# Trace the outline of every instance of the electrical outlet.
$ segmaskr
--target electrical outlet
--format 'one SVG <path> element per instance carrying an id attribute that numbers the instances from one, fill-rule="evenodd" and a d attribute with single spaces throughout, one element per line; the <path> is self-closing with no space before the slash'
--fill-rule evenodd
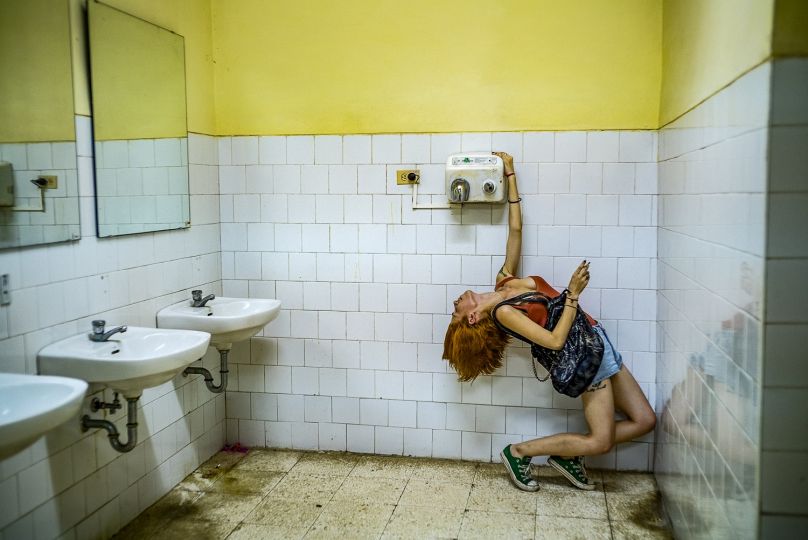
<path id="1" fill-rule="evenodd" d="M 397 185 L 405 185 L 418 184 L 420 181 L 420 170 L 397 170 Z"/>
<path id="2" fill-rule="evenodd" d="M 9 274 L 3 274 L 0 277 L 0 305 L 7 305 L 11 303 L 10 294 L 10 278 Z"/>
<path id="3" fill-rule="evenodd" d="M 55 175 L 41 175 L 38 177 L 47 181 L 47 183 L 44 187 L 47 189 L 57 189 L 58 185 L 58 177 Z"/>

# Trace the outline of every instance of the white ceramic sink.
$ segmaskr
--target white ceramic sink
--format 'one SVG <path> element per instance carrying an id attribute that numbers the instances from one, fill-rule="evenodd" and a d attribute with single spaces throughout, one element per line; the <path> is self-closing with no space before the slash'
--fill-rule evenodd
<path id="1" fill-rule="evenodd" d="M 207 303 L 206 307 L 192 307 L 190 299 L 167 307 L 157 313 L 157 325 L 162 328 L 173 328 L 203 331 L 211 334 L 211 345 L 220 350 L 228 350 L 233 343 L 247 339 L 255 335 L 267 324 L 276 318 L 281 307 L 281 301 L 274 299 L 260 299 L 217 297 Z"/>
<path id="2" fill-rule="evenodd" d="M 52 344 L 44 348 L 38 353 L 39 369 L 42 374 L 69 376 L 104 385 L 122 393 L 127 398 L 139 397 L 143 389 L 161 384 L 173 378 L 175 374 L 205 355 L 211 336 L 203 332 L 135 327 L 129 326 L 127 332 L 113 335 L 107 342 L 92 342 L 86 333 L 77 335 Z"/>
<path id="3" fill-rule="evenodd" d="M 52 429 L 74 417 L 79 411 L 88 386 L 85 381 L 70 378 L 60 377 L 0 373 L 0 460 L 15 454 Z"/>

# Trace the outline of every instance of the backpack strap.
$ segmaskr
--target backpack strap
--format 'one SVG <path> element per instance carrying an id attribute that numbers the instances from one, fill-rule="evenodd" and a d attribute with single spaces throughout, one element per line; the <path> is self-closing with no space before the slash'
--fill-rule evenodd
<path id="1" fill-rule="evenodd" d="M 550 298 L 540 292 L 534 292 L 530 291 L 516 296 L 512 298 L 503 301 L 498 304 L 492 309 L 491 314 L 492 319 L 497 327 L 502 331 L 509 335 L 531 345 L 536 344 L 529 339 L 504 326 L 496 317 L 496 312 L 502 307 L 507 305 L 514 306 L 528 304 L 534 304 L 539 303 L 547 306 Z"/>

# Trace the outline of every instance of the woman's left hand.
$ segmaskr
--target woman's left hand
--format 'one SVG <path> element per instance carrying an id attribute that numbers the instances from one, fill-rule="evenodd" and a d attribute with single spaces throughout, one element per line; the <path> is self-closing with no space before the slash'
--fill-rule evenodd
<path id="1" fill-rule="evenodd" d="M 493 152 L 493 154 L 498 156 L 502 159 L 504 168 L 504 174 L 506 175 L 514 173 L 514 165 L 512 156 L 505 152 Z"/>

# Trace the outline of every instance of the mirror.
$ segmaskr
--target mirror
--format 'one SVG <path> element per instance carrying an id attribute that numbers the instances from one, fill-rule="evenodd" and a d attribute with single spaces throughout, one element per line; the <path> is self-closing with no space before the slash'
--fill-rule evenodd
<path id="1" fill-rule="evenodd" d="M 0 5 L 0 249 L 78 239 L 80 235 L 79 208 L 73 88 L 68 0 L 1 0 Z"/>
<path id="2" fill-rule="evenodd" d="M 95 147 L 96 209 L 99 237 L 190 227 L 184 41 L 182 36 L 106 5 L 91 0 L 88 5 L 88 17 L 94 141 Z"/>

